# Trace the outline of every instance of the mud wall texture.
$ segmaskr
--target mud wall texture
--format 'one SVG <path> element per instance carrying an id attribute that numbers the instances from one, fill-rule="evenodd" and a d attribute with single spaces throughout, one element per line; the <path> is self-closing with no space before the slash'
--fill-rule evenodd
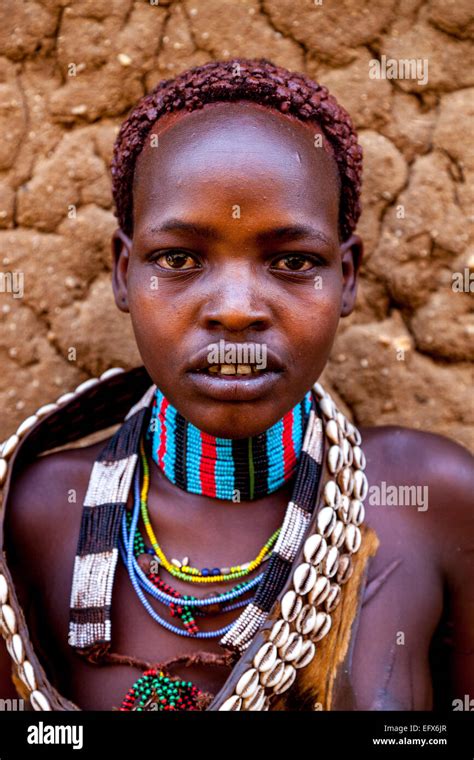
<path id="1" fill-rule="evenodd" d="M 140 363 L 128 317 L 115 308 L 110 283 L 110 236 L 115 227 L 108 165 L 117 128 L 134 103 L 160 80 L 212 59 L 263 56 L 278 64 L 305 72 L 328 87 L 354 117 L 365 153 L 362 218 L 358 230 L 365 240 L 366 253 L 357 311 L 342 322 L 324 381 L 360 425 L 399 424 L 443 433 L 474 449 L 473 375 L 474 321 L 469 285 L 474 259 L 469 227 L 473 220 L 474 118 L 472 39 L 474 32 L 469 0 L 214 0 L 140 0 L 3 0 L 0 8 L 0 242 L 2 285 L 0 296 L 0 406 L 0 441 L 12 432 L 20 420 L 45 403 L 114 365 L 129 367 Z M 426 69 L 405 68 L 405 77 L 390 62 L 406 60 Z M 24 293 L 14 293 L 14 272 L 24 273 Z M 370 77 L 372 60 L 380 61 L 379 76 Z"/>

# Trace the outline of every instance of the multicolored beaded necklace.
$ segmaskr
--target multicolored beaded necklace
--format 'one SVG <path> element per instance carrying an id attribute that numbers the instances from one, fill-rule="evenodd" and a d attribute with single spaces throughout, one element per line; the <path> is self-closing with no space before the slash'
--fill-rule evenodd
<path id="1" fill-rule="evenodd" d="M 275 491 L 294 476 L 302 446 L 304 425 L 308 416 L 311 403 L 311 391 L 306 392 L 304 399 L 267 430 L 259 435 L 245 439 L 228 439 L 212 436 L 200 430 L 184 418 L 158 388 L 153 403 L 147 438 L 152 440 L 151 450 L 153 459 L 169 480 L 184 490 L 218 499 L 237 501 L 258 499 Z"/>
<path id="2" fill-rule="evenodd" d="M 163 581 L 153 569 L 153 560 L 150 554 L 158 560 L 155 550 L 162 554 L 151 527 L 147 510 L 147 501 L 149 482 L 148 464 L 142 441 L 140 447 L 141 461 L 144 474 L 142 487 L 140 495 L 140 504 L 142 516 L 146 517 L 152 538 L 153 549 L 147 549 L 144 539 L 137 526 L 133 540 L 133 551 L 137 564 L 146 575 L 148 579 L 156 588 L 180 601 L 175 601 L 167 603 L 171 616 L 179 615 L 189 635 L 195 635 L 199 630 L 191 610 L 192 604 L 197 598 L 192 596 L 182 595 Z M 177 571 L 175 567 L 166 561 L 165 567 L 173 570 L 175 574 L 189 582 L 198 580 L 207 581 L 231 580 L 247 574 L 268 558 L 268 551 L 277 539 L 280 529 L 278 529 L 260 552 L 256 560 L 233 568 L 228 568 L 235 573 L 223 575 L 219 567 L 213 570 L 203 569 L 202 574 L 207 570 L 208 574 L 197 579 Z M 237 608 L 246 603 L 245 601 L 225 607 L 223 605 L 227 597 L 225 593 L 217 594 L 221 599 L 221 604 L 211 605 L 210 611 L 200 607 L 196 611 L 197 615 L 211 614 Z M 129 547 L 131 535 L 132 515 L 127 509 L 125 516 L 127 527 L 123 537 L 124 548 Z M 231 591 L 239 594 L 245 594 L 253 585 L 248 583 L 237 583 Z M 142 587 L 146 586 L 135 574 L 135 578 Z M 199 574 L 198 569 L 189 568 Z"/>
<path id="3" fill-rule="evenodd" d="M 169 562 L 158 543 L 150 521 L 147 506 L 147 500 L 149 485 L 149 469 L 143 445 L 141 442 L 140 450 L 143 472 L 143 484 L 140 502 L 143 522 L 151 544 L 161 565 L 172 575 L 188 582 L 202 582 L 206 583 L 230 581 L 248 574 L 256 568 L 268 557 L 269 551 L 278 537 L 279 529 L 276 530 L 260 551 L 255 559 L 250 562 L 227 568 L 204 568 L 200 570 L 174 560 Z"/>
<path id="4" fill-rule="evenodd" d="M 151 669 L 144 672 L 142 676 L 132 686 L 124 697 L 120 711 L 141 711 L 146 710 L 169 711 L 194 711 L 200 709 L 197 705 L 202 692 L 190 682 L 172 678 L 163 670 Z"/>

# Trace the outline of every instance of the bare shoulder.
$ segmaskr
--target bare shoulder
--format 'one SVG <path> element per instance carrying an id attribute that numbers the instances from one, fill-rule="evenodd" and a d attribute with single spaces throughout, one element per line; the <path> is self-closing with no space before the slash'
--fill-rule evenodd
<path id="1" fill-rule="evenodd" d="M 472 489 L 474 474 L 474 457 L 467 449 L 453 440 L 438 434 L 398 426 L 360 427 L 363 443 L 363 449 L 368 461 L 377 465 L 377 473 L 381 474 L 385 473 L 397 478 L 404 478 L 414 482 L 422 480 L 438 487 L 443 495 L 447 489 L 451 493 L 455 492 L 459 495 Z"/>
<path id="2" fill-rule="evenodd" d="M 369 482 L 378 486 L 382 483 L 391 485 L 425 489 L 426 499 L 426 508 L 422 515 L 424 529 L 436 537 L 446 568 L 463 552 L 467 554 L 474 543 L 474 515 L 473 504 L 474 482 L 474 458 L 467 449 L 447 437 L 427 432 L 396 426 L 360 428 L 363 441 L 362 446 L 367 459 L 367 475 Z"/>
<path id="3" fill-rule="evenodd" d="M 81 448 L 70 448 L 44 455 L 23 466 L 11 482 L 5 517 L 5 543 L 8 561 L 12 560 L 22 568 L 22 575 L 30 581 L 29 568 L 33 570 L 31 581 L 41 565 L 41 556 L 46 557 L 55 542 L 64 542 L 68 533 L 78 530 L 82 505 L 94 460 L 105 444 L 105 440 L 93 445 Z"/>

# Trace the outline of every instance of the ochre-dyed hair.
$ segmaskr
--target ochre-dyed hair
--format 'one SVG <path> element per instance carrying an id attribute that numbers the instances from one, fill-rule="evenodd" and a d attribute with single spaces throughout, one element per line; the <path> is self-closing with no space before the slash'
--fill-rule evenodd
<path id="1" fill-rule="evenodd" d="M 362 166 L 362 150 L 350 117 L 326 88 L 301 73 L 292 72 L 276 65 L 264 58 L 256 59 L 234 58 L 226 61 L 212 61 L 185 71 L 173 79 L 163 80 L 148 94 L 141 98 L 121 126 L 115 144 L 111 166 L 112 176 L 112 189 L 119 226 L 130 238 L 133 233 L 133 207 L 132 188 L 136 160 L 154 123 L 164 114 L 185 109 L 189 112 L 201 108 L 207 103 L 243 100 L 253 101 L 283 113 L 293 114 L 302 121 L 311 121 L 319 125 L 332 148 L 339 172 L 340 182 L 339 234 L 345 241 L 355 229 L 360 213 L 360 193 Z"/>

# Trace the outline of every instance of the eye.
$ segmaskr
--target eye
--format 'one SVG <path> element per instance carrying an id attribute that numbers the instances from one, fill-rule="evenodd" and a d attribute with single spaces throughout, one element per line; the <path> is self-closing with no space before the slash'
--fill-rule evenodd
<path id="1" fill-rule="evenodd" d="M 305 254 L 288 254 L 276 261 L 271 267 L 280 271 L 297 272 L 306 271 L 312 269 L 316 264 L 315 259 Z"/>
<path id="2" fill-rule="evenodd" d="M 185 251 L 168 251 L 155 256 L 153 260 L 161 267 L 168 270 L 177 270 L 181 271 L 193 268 L 197 263 L 195 258 Z"/>

